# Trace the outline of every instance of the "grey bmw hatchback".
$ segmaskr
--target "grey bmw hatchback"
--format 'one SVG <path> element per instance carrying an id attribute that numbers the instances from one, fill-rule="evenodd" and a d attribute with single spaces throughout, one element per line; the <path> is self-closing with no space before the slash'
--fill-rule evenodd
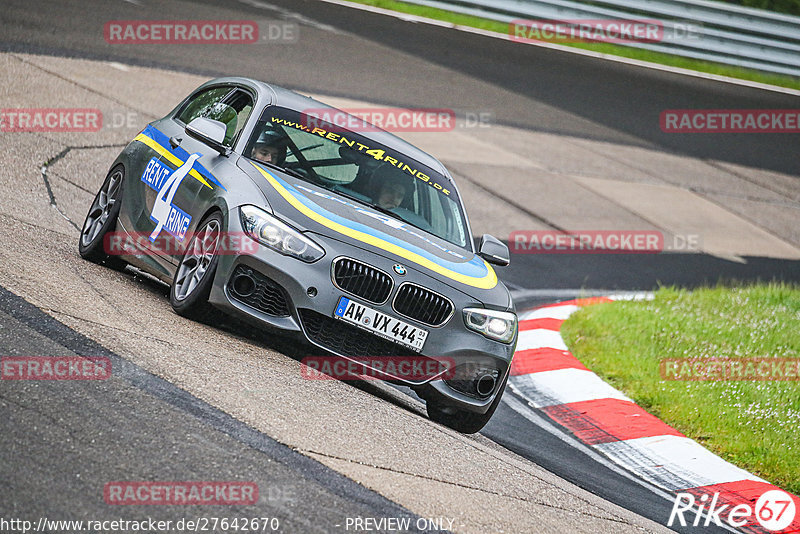
<path id="1" fill-rule="evenodd" d="M 119 266 L 130 264 L 170 284 L 170 302 L 177 314 L 198 319 L 219 311 L 261 326 L 295 334 L 365 374 L 409 386 L 425 401 L 430 418 L 466 434 L 479 431 L 488 421 L 501 401 L 517 339 L 517 319 L 509 291 L 499 280 L 492 265 L 507 266 L 510 252 L 502 242 L 487 234 L 475 245 L 464 206 L 452 177 L 437 159 L 391 134 L 306 96 L 255 80 L 237 77 L 211 80 L 194 91 L 168 115 L 147 125 L 118 155 L 89 210 L 79 240 L 79 253 L 87 260 Z M 310 117 L 307 110 L 329 110 L 347 118 L 346 125 Z"/>

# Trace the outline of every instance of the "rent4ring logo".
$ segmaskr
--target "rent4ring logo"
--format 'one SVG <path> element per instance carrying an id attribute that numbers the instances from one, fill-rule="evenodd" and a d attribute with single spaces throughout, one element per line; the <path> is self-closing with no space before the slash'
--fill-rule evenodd
<path id="1" fill-rule="evenodd" d="M 721 527 L 728 526 L 740 528 L 746 525 L 750 527 L 760 527 L 772 532 L 782 531 L 791 525 L 796 516 L 796 504 L 791 495 L 780 490 L 769 490 L 762 494 L 753 507 L 749 504 L 741 503 L 734 506 L 730 504 L 720 504 L 720 493 L 708 494 L 701 494 L 698 500 L 694 494 L 682 492 L 676 494 L 672 509 L 667 524 L 668 528 L 677 523 L 684 527 L 690 525 L 696 527 L 700 526 L 707 527 L 713 524 Z"/>
<path id="2" fill-rule="evenodd" d="M 155 157 L 149 161 L 142 176 L 141 180 L 157 192 L 155 203 L 150 218 L 157 224 L 149 238 L 153 243 L 163 229 L 180 240 L 184 239 L 192 217 L 172 203 L 175 194 L 182 181 L 190 171 L 195 161 L 199 158 L 201 154 L 192 154 L 182 166 L 172 172 L 170 168 Z"/>

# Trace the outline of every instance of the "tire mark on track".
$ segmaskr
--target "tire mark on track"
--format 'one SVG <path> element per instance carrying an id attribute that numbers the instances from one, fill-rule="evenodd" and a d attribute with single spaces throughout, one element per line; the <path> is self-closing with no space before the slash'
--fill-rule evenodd
<path id="1" fill-rule="evenodd" d="M 22 63 L 26 65 L 39 70 L 80 88 L 93 94 L 98 95 L 115 103 L 122 107 L 130 109 L 139 113 L 153 120 L 159 118 L 150 112 L 144 111 L 133 107 L 109 95 L 89 86 L 75 81 L 62 75 L 61 73 L 47 69 L 16 54 L 10 54 L 10 56 Z"/>
<path id="2" fill-rule="evenodd" d="M 478 188 L 482 191 L 516 208 L 535 220 L 551 228 L 562 232 L 569 233 L 569 231 L 544 217 L 539 215 L 532 211 L 526 205 L 519 203 L 512 199 L 499 194 L 495 191 L 468 177 L 467 175 L 457 171 L 457 165 L 449 164 L 452 174 L 458 176 L 458 179 L 468 182 Z"/>

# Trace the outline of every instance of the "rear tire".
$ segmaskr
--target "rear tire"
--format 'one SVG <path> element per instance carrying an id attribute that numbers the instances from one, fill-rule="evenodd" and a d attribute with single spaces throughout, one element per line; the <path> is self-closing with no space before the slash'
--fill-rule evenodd
<path id="1" fill-rule="evenodd" d="M 500 403 L 508 380 L 508 374 L 507 374 L 495 398 L 486 413 L 480 414 L 459 409 L 452 406 L 442 405 L 432 401 L 427 401 L 426 406 L 426 410 L 430 419 L 445 426 L 464 434 L 473 434 L 478 432 L 486 425 L 493 415 Z"/>
<path id="2" fill-rule="evenodd" d="M 116 228 L 122 201 L 125 172 L 122 164 L 111 169 L 96 196 L 88 212 L 79 238 L 78 249 L 82 258 L 98 264 L 104 264 L 115 269 L 122 270 L 126 264 L 121 258 L 107 254 L 104 247 L 105 236 Z"/>
<path id="3" fill-rule="evenodd" d="M 207 216 L 199 225 L 176 270 L 170 292 L 170 302 L 176 314 L 198 321 L 207 321 L 217 314 L 216 310 L 207 302 L 214 280 L 219 257 L 217 253 L 223 221 L 222 216 L 218 211 Z"/>

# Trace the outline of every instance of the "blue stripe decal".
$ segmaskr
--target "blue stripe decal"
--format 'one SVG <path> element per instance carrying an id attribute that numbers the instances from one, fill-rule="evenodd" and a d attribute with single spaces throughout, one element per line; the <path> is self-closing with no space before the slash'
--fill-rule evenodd
<path id="1" fill-rule="evenodd" d="M 155 141 L 161 146 L 185 162 L 189 158 L 190 154 L 180 146 L 173 149 L 169 142 L 169 137 L 151 125 L 147 125 L 142 133 L 143 133 Z M 225 187 L 198 161 L 194 164 L 193 169 L 195 170 L 208 181 L 227 191 Z"/>
<path id="2" fill-rule="evenodd" d="M 475 254 L 469 262 L 455 262 L 444 259 L 431 253 L 427 250 L 416 246 L 374 228 L 346 218 L 331 212 L 320 206 L 298 191 L 291 185 L 275 174 L 270 173 L 288 192 L 307 207 L 326 218 L 355 230 L 365 233 L 388 242 L 424 257 L 464 276 L 479 278 L 485 277 L 488 273 L 486 265 L 482 259 Z M 415 231 L 419 231 L 415 228 L 407 225 Z"/>

